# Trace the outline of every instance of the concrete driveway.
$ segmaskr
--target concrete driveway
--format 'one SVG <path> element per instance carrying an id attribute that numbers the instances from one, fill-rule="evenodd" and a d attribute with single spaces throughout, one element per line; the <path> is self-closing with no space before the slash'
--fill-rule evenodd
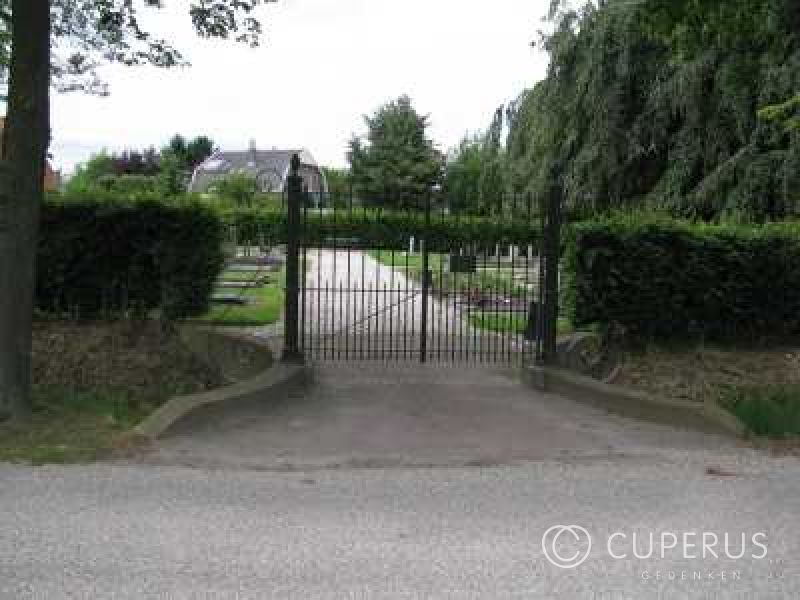
<path id="1" fill-rule="evenodd" d="M 186 418 L 171 431 L 144 460 L 153 464 L 295 470 L 340 467 L 507 465 L 536 460 L 590 460 L 616 458 L 622 460 L 663 461 L 668 454 L 737 448 L 730 439 L 619 418 L 564 398 L 539 393 L 518 381 L 512 371 L 475 365 L 457 366 L 387 365 L 368 363 L 325 363 L 315 366 L 311 383 L 252 403 L 211 407 Z"/>

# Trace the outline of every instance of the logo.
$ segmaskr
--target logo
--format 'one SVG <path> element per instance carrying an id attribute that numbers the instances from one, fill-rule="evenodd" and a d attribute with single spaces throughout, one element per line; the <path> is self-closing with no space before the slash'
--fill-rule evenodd
<path id="1" fill-rule="evenodd" d="M 592 540 L 590 534 L 585 528 L 575 525 L 556 525 L 547 529 L 542 538 L 542 549 L 547 560 L 555 566 L 564 569 L 570 569 L 578 567 L 588 558 L 592 547 Z"/>

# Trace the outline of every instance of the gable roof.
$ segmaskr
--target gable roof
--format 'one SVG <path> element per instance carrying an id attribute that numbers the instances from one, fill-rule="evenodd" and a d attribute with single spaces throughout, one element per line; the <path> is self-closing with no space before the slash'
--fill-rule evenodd
<path id="1" fill-rule="evenodd" d="M 257 179 L 264 189 L 270 188 L 276 192 L 282 190 L 290 169 L 291 159 L 294 154 L 298 154 L 301 160 L 301 164 L 305 166 L 318 167 L 311 153 L 304 149 L 298 150 L 258 150 L 236 151 L 217 151 L 196 168 L 190 184 L 190 192 L 202 192 L 207 191 L 211 184 L 218 178 L 234 173 L 245 173 L 251 175 Z"/>

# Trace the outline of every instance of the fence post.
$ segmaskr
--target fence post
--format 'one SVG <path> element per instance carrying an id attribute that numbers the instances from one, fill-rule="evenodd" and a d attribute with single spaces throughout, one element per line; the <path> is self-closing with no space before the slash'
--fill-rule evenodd
<path id="1" fill-rule="evenodd" d="M 295 153 L 291 160 L 291 168 L 287 183 L 287 247 L 286 270 L 285 318 L 283 362 L 303 362 L 303 357 L 299 342 L 299 306 L 300 284 L 299 260 L 301 231 L 301 203 L 303 199 L 303 180 L 299 174 L 300 162 L 299 156 Z"/>
<path id="2" fill-rule="evenodd" d="M 563 192 L 563 183 L 561 167 L 557 166 L 551 170 L 547 196 L 546 215 L 546 222 L 544 234 L 545 268 L 544 294 L 543 345 L 542 362 L 546 365 L 555 365 L 557 361 L 557 327 L 559 311 L 559 270 L 561 246 L 561 231 Z"/>

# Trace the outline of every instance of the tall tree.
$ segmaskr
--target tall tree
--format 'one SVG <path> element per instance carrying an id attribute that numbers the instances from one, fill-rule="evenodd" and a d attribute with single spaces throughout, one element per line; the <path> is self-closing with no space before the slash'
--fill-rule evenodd
<path id="1" fill-rule="evenodd" d="M 792 127 L 799 107 L 789 100 L 800 90 L 800 38 L 793 15 L 793 0 L 644 0 L 637 2 L 598 0 L 573 11 L 557 1 L 552 28 L 540 42 L 551 58 L 547 77 L 521 96 L 507 143 L 515 177 L 533 190 L 544 194 L 551 165 L 563 164 L 567 203 L 576 211 L 593 212 L 631 205 L 670 210 L 672 214 L 702 219 L 730 216 L 757 221 L 785 218 L 800 211 L 800 132 Z M 776 106 L 775 111 L 758 112 L 767 106 Z"/>
<path id="2" fill-rule="evenodd" d="M 323 203 L 327 200 L 337 205 L 341 204 L 345 205 L 350 201 L 352 188 L 351 176 L 349 170 L 332 167 L 322 167 L 322 172 L 325 178 L 328 195 L 328 199 L 323 199 Z"/>
<path id="3" fill-rule="evenodd" d="M 0 411 L 4 407 L 11 415 L 24 416 L 29 410 L 31 355 L 32 305 L 35 278 L 34 263 L 49 134 L 50 40 L 49 0 L 13 0 L 11 17 L 12 46 L 8 100 L 8 109 L 3 138 L 3 153 L 0 162 Z"/>
<path id="4" fill-rule="evenodd" d="M 204 135 L 198 136 L 189 141 L 180 134 L 175 134 L 171 139 L 168 145 L 162 149 L 159 162 L 161 185 L 162 190 L 168 195 L 173 196 L 185 192 L 189 181 L 195 168 L 213 153 L 215 148 L 213 140 Z"/>
<path id="5" fill-rule="evenodd" d="M 8 80 L 8 102 L 0 174 L 0 410 L 15 416 L 24 415 L 30 408 L 30 355 L 37 233 L 49 136 L 49 91 L 51 79 L 62 89 L 80 89 L 101 93 L 106 91 L 94 74 L 94 68 L 102 61 L 170 67 L 186 63 L 180 53 L 167 42 L 154 37 L 142 27 L 138 17 L 143 4 L 126 0 L 0 0 L 0 78 Z M 197 33 L 202 37 L 229 38 L 251 45 L 258 45 L 262 27 L 252 12 L 263 0 L 197 0 L 187 3 L 188 12 Z M 154 9 L 162 8 L 161 0 L 144 0 L 144 5 Z"/>
<path id="6" fill-rule="evenodd" d="M 349 159 L 353 181 L 360 193 L 369 199 L 399 207 L 421 207 L 426 195 L 441 181 L 443 157 L 426 134 L 429 117 L 418 114 L 408 96 L 403 96 L 382 106 L 371 116 L 366 116 L 365 121 L 368 129 L 366 145 L 360 137 L 354 137 L 350 143 Z"/>
<path id="7" fill-rule="evenodd" d="M 206 136 L 200 136 L 196 137 L 187 144 L 186 153 L 186 162 L 189 170 L 193 170 L 214 152 L 215 148 L 213 140 Z"/>
<path id="8" fill-rule="evenodd" d="M 504 201 L 511 187 L 510 175 L 503 136 L 505 128 L 505 110 L 503 105 L 496 110 L 487 132 L 465 137 L 458 146 L 449 153 L 444 169 L 443 191 L 444 197 L 451 210 L 480 214 L 500 214 L 510 207 Z"/>

